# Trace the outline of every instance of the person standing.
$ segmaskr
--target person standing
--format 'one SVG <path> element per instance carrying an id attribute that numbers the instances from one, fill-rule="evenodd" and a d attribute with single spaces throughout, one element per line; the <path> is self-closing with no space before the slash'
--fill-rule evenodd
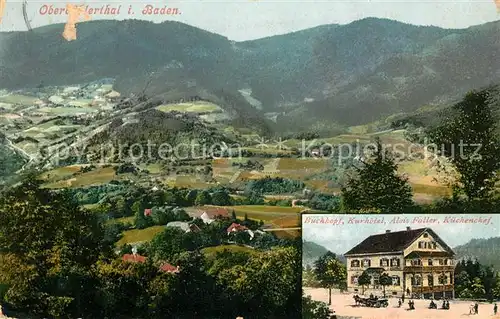
<path id="1" fill-rule="evenodd" d="M 498 314 L 497 313 L 498 308 L 497 307 L 497 303 L 495 303 L 494 306 L 493 311 L 494 309 L 494 315 Z"/>
<path id="2" fill-rule="evenodd" d="M 478 314 L 478 303 L 476 302 L 474 306 L 475 314 Z"/>
<path id="3" fill-rule="evenodd" d="M 401 300 L 402 302 L 403 304 L 405 300 L 405 295 L 403 292 Z"/>

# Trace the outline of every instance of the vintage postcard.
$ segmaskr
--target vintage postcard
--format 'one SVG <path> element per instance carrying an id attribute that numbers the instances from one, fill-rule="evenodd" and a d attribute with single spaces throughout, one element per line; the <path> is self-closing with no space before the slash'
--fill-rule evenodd
<path id="1" fill-rule="evenodd" d="M 31 319 L 49 318 L 190 319 L 330 319 L 327 288 L 332 288 L 332 307 L 340 316 L 409 318 L 440 314 L 455 319 L 477 303 L 476 317 L 491 315 L 498 292 L 495 231 L 498 220 L 487 214 L 500 211 L 500 0 L 32 0 L 0 0 L 0 317 Z M 302 288 L 302 226 L 306 240 L 322 254 L 330 249 L 337 257 L 314 275 L 314 261 L 321 257 L 314 252 L 303 275 L 307 284 Z M 303 214 L 330 214 L 325 225 L 301 218 Z M 441 215 L 402 216 L 406 212 L 450 213 L 449 222 Z M 347 214 L 378 213 L 351 224 Z M 465 255 L 478 256 L 479 264 L 460 264 Z M 459 215 L 482 222 L 459 223 Z M 308 237 L 311 232 L 325 237 L 326 242 Z M 387 214 L 399 213 L 399 220 L 391 223 Z M 414 301 L 415 311 L 406 311 L 408 300 Z M 427 310 L 432 297 L 439 310 Z"/>
<path id="2" fill-rule="evenodd" d="M 485 214 L 382 215 L 346 215 L 302 214 L 303 235 L 303 291 L 314 300 L 322 302 L 335 312 L 336 318 L 382 319 L 389 318 L 461 318 L 471 316 L 475 318 L 500 318 L 496 311 L 500 296 L 500 215 Z"/>

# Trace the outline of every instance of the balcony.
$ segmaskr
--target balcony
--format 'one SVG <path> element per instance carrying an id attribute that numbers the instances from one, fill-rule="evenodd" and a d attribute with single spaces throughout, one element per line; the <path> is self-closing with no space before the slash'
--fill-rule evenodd
<path id="1" fill-rule="evenodd" d="M 404 268 L 404 272 L 412 272 L 416 273 L 427 272 L 427 273 L 431 272 L 435 273 L 446 272 L 453 272 L 455 268 L 455 266 L 405 266 Z"/>

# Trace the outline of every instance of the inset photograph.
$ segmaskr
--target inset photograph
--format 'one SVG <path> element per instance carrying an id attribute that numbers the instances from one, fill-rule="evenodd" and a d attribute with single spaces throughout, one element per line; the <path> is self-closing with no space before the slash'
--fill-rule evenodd
<path id="1" fill-rule="evenodd" d="M 434 214 L 430 215 L 360 215 L 302 214 L 303 266 L 303 291 L 309 301 L 303 309 L 303 318 L 312 318 L 310 313 L 330 313 L 333 318 L 385 319 L 390 318 L 460 318 L 472 316 L 476 318 L 499 318 L 498 303 L 500 296 L 500 215 L 491 214 L 449 215 Z"/>

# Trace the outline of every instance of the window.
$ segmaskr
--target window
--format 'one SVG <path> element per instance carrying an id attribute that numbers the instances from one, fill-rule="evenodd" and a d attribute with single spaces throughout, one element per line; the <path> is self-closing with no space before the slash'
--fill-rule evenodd
<path id="1" fill-rule="evenodd" d="M 414 266 L 421 266 L 421 260 L 419 259 L 414 259 L 412 260 L 411 261 L 411 265 Z"/>
<path id="2" fill-rule="evenodd" d="M 448 265 L 448 259 L 444 259 L 444 265 Z"/>
<path id="3" fill-rule="evenodd" d="M 363 259 L 363 267 L 370 267 L 371 265 L 371 261 L 369 259 L 365 259 L 364 261 Z"/>
<path id="4" fill-rule="evenodd" d="M 360 261 L 358 260 L 352 260 L 351 263 L 351 267 L 360 267 Z"/>
<path id="5" fill-rule="evenodd" d="M 385 258 L 382 258 L 380 261 L 380 266 L 383 267 L 388 267 L 389 265 L 389 260 Z"/>
<path id="6" fill-rule="evenodd" d="M 448 276 L 445 274 L 441 274 L 439 277 L 439 283 L 442 285 L 446 285 L 448 282 Z"/>
<path id="7" fill-rule="evenodd" d="M 396 286 L 400 286 L 400 277 L 398 276 L 392 276 L 392 285 Z"/>
<path id="8" fill-rule="evenodd" d="M 434 284 L 434 280 L 433 275 L 428 275 L 427 279 L 428 281 L 428 286 L 433 286 Z"/>
<path id="9" fill-rule="evenodd" d="M 400 260 L 397 258 L 392 258 L 391 261 L 391 267 L 399 267 L 400 265 Z"/>
<path id="10" fill-rule="evenodd" d="M 351 284 L 353 284 L 357 285 L 358 283 L 358 276 L 352 276 L 351 279 Z"/>
<path id="11" fill-rule="evenodd" d="M 423 242 L 419 241 L 421 242 L 418 242 L 418 248 L 421 249 L 423 248 Z"/>
<path id="12" fill-rule="evenodd" d="M 428 262 L 428 266 L 432 266 L 433 265 L 432 261 L 433 263 L 432 259 L 429 259 Z"/>
<path id="13" fill-rule="evenodd" d="M 423 235 L 424 238 L 427 238 L 428 236 L 427 232 L 426 234 L 425 232 Z"/>
<path id="14" fill-rule="evenodd" d="M 378 286 L 379 284 L 379 276 L 378 274 L 374 274 L 373 277 L 373 284 L 374 286 Z"/>
<path id="15" fill-rule="evenodd" d="M 437 246 L 436 242 L 432 242 L 432 246 L 434 250 L 435 248 L 436 250 Z"/>
<path id="16" fill-rule="evenodd" d="M 420 286 L 422 282 L 421 279 L 422 278 L 418 275 L 416 275 L 411 278 L 411 282 L 412 286 Z"/>
<path id="17" fill-rule="evenodd" d="M 440 266 L 444 265 L 444 263 L 443 259 L 439 259 L 439 264 Z"/>

